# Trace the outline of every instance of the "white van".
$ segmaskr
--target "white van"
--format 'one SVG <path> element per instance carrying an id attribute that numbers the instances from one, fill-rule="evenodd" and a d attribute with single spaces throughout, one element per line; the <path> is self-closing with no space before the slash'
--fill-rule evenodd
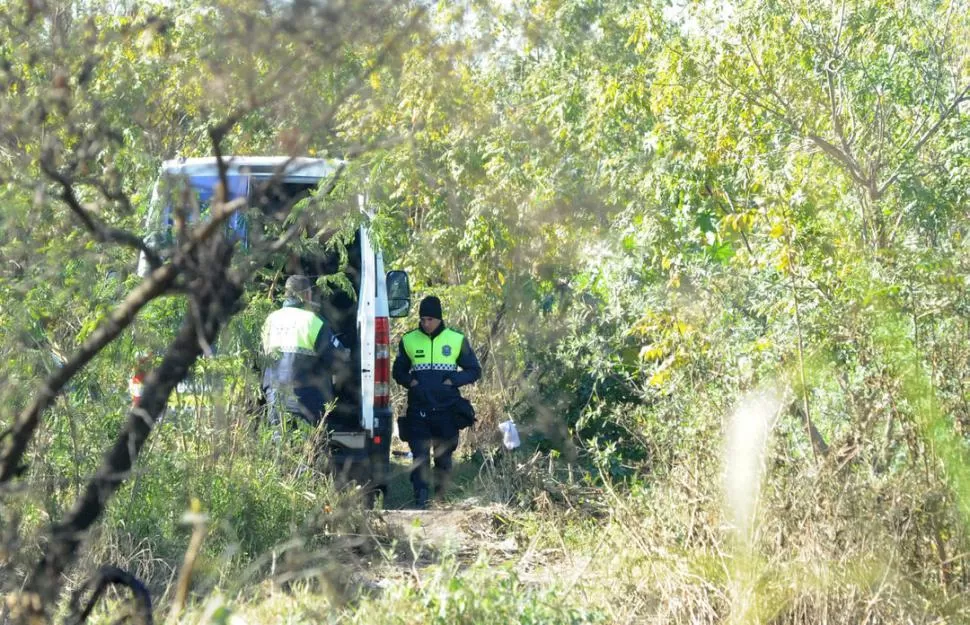
<path id="1" fill-rule="evenodd" d="M 385 273 L 383 256 L 374 245 L 366 224 L 358 229 L 342 264 L 337 253 L 291 258 L 281 277 L 300 272 L 312 279 L 342 271 L 354 293 L 338 289 L 319 301 L 320 312 L 350 352 L 350 371 L 335 376 L 336 408 L 326 419 L 332 465 L 338 467 L 343 475 L 386 489 L 393 421 L 390 400 L 390 318 L 407 316 L 411 302 L 407 275 L 399 270 Z M 248 209 L 233 214 L 227 222 L 227 232 L 245 250 L 251 245 L 253 229 L 262 228 L 261 220 L 287 209 L 332 178 L 340 163 L 314 158 L 264 157 L 226 157 L 228 200 L 246 197 Z M 185 198 L 188 190 L 195 196 L 202 220 L 220 179 L 216 157 L 164 161 L 146 222 L 147 242 L 163 256 L 172 242 L 175 215 L 169 197 Z M 146 258 L 139 258 L 139 275 L 147 275 L 149 268 Z M 134 379 L 131 387 L 134 402 L 138 401 L 140 381 Z M 365 202 L 358 197 L 361 209 L 366 212 Z"/>

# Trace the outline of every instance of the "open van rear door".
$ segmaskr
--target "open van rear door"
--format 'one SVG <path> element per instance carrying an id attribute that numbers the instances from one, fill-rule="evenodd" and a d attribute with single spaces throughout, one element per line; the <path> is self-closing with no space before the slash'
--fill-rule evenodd
<path id="1" fill-rule="evenodd" d="M 360 338 L 361 396 L 361 427 L 368 432 L 368 436 L 373 437 L 375 426 L 374 412 L 376 341 L 375 333 L 376 327 L 376 313 L 377 271 L 375 256 L 367 227 L 362 227 L 360 231 L 361 255 L 361 273 L 358 309 L 358 334 Z"/>

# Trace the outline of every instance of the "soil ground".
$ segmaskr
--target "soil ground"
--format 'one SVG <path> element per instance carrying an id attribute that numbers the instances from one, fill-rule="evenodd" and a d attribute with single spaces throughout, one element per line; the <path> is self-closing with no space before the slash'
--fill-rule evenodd
<path id="1" fill-rule="evenodd" d="M 544 583 L 557 577 L 552 571 L 564 560 L 561 550 L 537 549 L 536 544 L 528 544 L 517 518 L 522 513 L 504 503 L 482 501 L 477 495 L 480 464 L 472 459 L 455 461 L 453 488 L 444 499 L 433 501 L 427 510 L 413 509 L 413 500 L 409 478 L 410 459 L 397 455 L 393 460 L 393 470 L 384 509 L 371 511 L 371 526 L 378 541 L 386 546 L 382 565 L 374 561 L 359 570 L 356 581 L 364 587 L 379 588 L 403 579 L 420 577 L 422 569 L 446 559 L 453 559 L 461 568 L 484 560 L 490 567 L 506 563 L 524 581 Z"/>

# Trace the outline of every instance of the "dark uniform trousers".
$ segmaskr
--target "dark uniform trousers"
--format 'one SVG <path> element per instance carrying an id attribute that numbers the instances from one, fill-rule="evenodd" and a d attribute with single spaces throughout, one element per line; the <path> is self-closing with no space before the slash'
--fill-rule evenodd
<path id="1" fill-rule="evenodd" d="M 410 430 L 408 442 L 413 456 L 413 461 L 410 477 L 415 492 L 430 488 L 432 469 L 433 468 L 435 491 L 440 493 L 447 489 L 453 462 L 453 455 L 459 444 L 459 431 L 451 410 L 443 409 L 410 409 L 409 414 Z"/>

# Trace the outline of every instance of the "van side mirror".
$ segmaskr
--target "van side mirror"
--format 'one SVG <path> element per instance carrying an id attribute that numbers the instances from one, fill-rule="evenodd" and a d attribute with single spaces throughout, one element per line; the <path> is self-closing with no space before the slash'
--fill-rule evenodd
<path id="1" fill-rule="evenodd" d="M 408 276 L 404 271 L 395 270 L 387 273 L 386 278 L 386 287 L 388 300 L 389 314 L 390 317 L 406 317 L 410 309 L 410 290 Z"/>

